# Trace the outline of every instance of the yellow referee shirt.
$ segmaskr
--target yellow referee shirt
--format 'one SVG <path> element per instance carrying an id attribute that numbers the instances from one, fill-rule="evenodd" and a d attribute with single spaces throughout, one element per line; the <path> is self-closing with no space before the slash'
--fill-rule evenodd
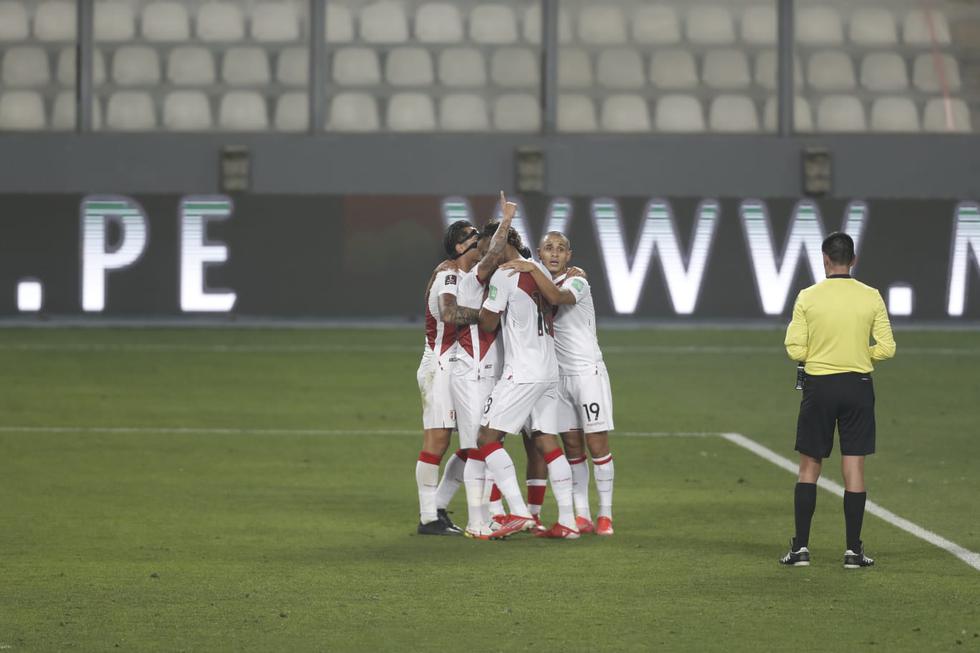
<path id="1" fill-rule="evenodd" d="M 795 303 L 792 320 L 788 326 L 784 343 L 789 357 L 796 361 L 804 361 L 806 374 L 821 375 L 849 372 L 867 373 L 873 370 L 872 362 L 888 359 L 894 356 L 896 348 L 886 308 L 879 291 L 846 275 L 834 275 L 801 291 Z M 875 344 L 869 344 L 872 337 Z"/>

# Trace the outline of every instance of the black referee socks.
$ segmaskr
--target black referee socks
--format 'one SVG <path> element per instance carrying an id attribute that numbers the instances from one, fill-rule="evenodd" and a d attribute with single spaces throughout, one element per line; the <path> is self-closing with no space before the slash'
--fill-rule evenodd
<path id="1" fill-rule="evenodd" d="M 856 553 L 860 553 L 861 541 L 861 533 L 867 495 L 867 492 L 854 493 L 854 492 L 845 491 L 843 501 L 843 505 L 846 527 L 846 536 L 847 548 Z"/>
<path id="2" fill-rule="evenodd" d="M 817 484 L 798 482 L 795 487 L 794 499 L 795 511 L 795 522 L 796 532 L 794 544 L 796 550 L 808 546 L 808 542 L 813 514 L 815 509 Z"/>

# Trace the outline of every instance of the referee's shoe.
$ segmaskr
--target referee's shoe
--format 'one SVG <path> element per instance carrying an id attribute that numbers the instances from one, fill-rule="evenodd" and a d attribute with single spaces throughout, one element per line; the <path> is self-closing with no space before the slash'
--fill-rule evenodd
<path id="1" fill-rule="evenodd" d="M 810 552 L 806 546 L 798 547 L 796 545 L 795 537 L 791 540 L 791 544 L 789 552 L 779 560 L 779 563 L 786 566 L 797 566 L 801 567 L 810 565 Z M 847 553 L 853 553 L 849 551 Z"/>
<path id="2" fill-rule="evenodd" d="M 859 542 L 856 553 L 853 549 L 846 550 L 844 556 L 844 569 L 855 569 L 874 566 L 874 559 L 867 557 L 864 553 L 863 542 Z"/>

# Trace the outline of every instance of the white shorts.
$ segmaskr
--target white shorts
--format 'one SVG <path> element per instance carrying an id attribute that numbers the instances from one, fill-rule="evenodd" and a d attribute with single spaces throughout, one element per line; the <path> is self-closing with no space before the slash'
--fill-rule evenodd
<path id="1" fill-rule="evenodd" d="M 496 379 L 492 378 L 483 378 L 474 381 L 464 374 L 450 374 L 450 393 L 453 404 L 456 408 L 456 419 L 459 435 L 460 447 L 464 449 L 476 448 L 481 418 L 486 401 L 493 389 Z"/>
<path id="2" fill-rule="evenodd" d="M 610 382 L 604 365 L 599 364 L 594 373 L 572 376 L 561 376 L 559 380 L 558 426 L 561 433 L 580 429 L 586 433 L 599 433 L 614 430 L 613 415 L 613 407 Z"/>
<path id="3" fill-rule="evenodd" d="M 424 429 L 453 429 L 456 425 L 456 416 L 450 390 L 450 379 L 451 373 L 436 361 L 422 361 L 417 373 L 417 379 L 422 400 L 422 420 Z"/>
<path id="4" fill-rule="evenodd" d="M 557 417 L 558 395 L 556 382 L 527 383 L 518 384 L 509 379 L 501 379 L 494 387 L 492 392 L 484 407 L 481 425 L 508 433 L 518 433 L 529 419 L 535 429 L 547 434 L 557 434 Z"/>

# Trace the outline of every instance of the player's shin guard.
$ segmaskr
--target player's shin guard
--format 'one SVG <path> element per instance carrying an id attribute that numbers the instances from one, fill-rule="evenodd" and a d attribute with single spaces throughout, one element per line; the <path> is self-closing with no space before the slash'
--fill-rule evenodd
<path id="1" fill-rule="evenodd" d="M 465 465 L 467 458 L 467 452 L 463 449 L 459 449 L 449 458 L 444 469 L 442 478 L 436 491 L 436 495 L 435 500 L 437 509 L 446 509 L 453 498 L 459 487 L 463 482 L 463 477 Z"/>
<path id="2" fill-rule="evenodd" d="M 544 456 L 548 466 L 549 480 L 558 505 L 559 514 L 558 523 L 566 527 L 577 531 L 574 508 L 572 470 L 567 460 L 559 447 Z"/>
<path id="3" fill-rule="evenodd" d="M 479 449 L 469 449 L 464 471 L 464 485 L 468 509 L 468 528 L 472 531 L 478 531 L 486 526 L 489 521 L 489 516 L 485 513 L 484 488 L 486 480 L 486 464 L 483 455 Z"/>
<path id="4" fill-rule="evenodd" d="M 513 462 L 500 442 L 493 442 L 480 449 L 485 458 L 487 467 L 493 475 L 494 479 L 507 502 L 511 514 L 522 517 L 530 517 L 531 515 L 522 497 Z"/>
<path id="5" fill-rule="evenodd" d="M 419 456 L 416 468 L 416 478 L 418 490 L 420 509 L 420 523 L 428 523 L 437 520 L 436 491 L 438 486 L 440 457 L 434 454 L 422 451 Z"/>
<path id="6" fill-rule="evenodd" d="M 591 521 L 591 513 L 589 503 L 589 488 L 590 474 L 588 465 L 586 461 L 586 456 L 568 460 L 572 473 L 574 506 L 576 515 Z"/>
<path id="7" fill-rule="evenodd" d="M 612 518 L 612 508 L 614 477 L 614 466 L 612 454 L 610 453 L 605 456 L 593 459 L 596 486 L 599 497 L 599 505 L 598 516 Z"/>
<path id="8" fill-rule="evenodd" d="M 540 515 L 541 510 L 546 492 L 547 483 L 546 479 L 533 479 L 527 479 L 527 503 L 529 510 L 534 517 Z"/>

